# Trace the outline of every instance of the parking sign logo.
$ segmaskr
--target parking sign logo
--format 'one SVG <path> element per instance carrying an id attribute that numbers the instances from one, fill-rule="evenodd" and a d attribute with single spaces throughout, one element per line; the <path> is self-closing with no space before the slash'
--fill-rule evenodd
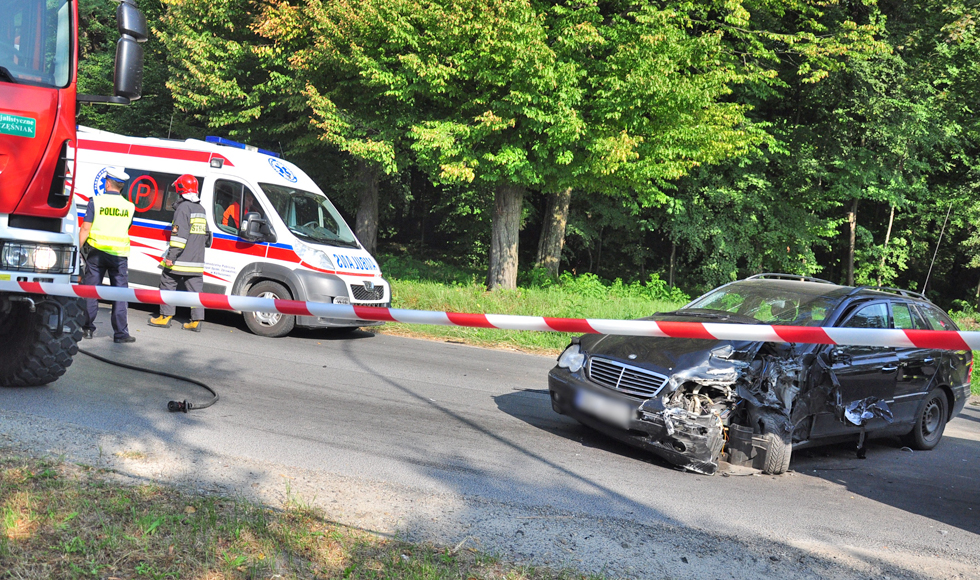
<path id="1" fill-rule="evenodd" d="M 287 166 L 286 166 L 276 158 L 269 158 L 269 162 L 273 169 L 284 179 L 292 183 L 294 183 L 298 181 L 297 177 L 291 172 Z"/>

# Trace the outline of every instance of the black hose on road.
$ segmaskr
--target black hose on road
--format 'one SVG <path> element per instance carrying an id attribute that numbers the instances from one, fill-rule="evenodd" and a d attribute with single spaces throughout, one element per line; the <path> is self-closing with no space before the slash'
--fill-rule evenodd
<path id="1" fill-rule="evenodd" d="M 182 401 L 170 401 L 167 409 L 171 412 L 182 412 L 186 413 L 190 410 L 195 410 L 207 408 L 217 402 L 219 398 L 218 394 L 209 386 L 204 383 L 194 379 L 178 375 L 156 370 L 148 369 L 111 360 L 87 351 L 78 347 L 78 351 L 99 361 L 131 370 L 157 375 L 191 383 L 198 385 L 210 392 L 214 396 L 211 400 L 202 404 L 191 403 L 186 400 Z"/>

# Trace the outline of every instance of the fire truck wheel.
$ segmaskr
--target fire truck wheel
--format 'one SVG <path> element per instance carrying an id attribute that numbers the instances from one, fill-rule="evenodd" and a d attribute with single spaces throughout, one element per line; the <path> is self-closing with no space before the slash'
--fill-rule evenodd
<path id="1" fill-rule="evenodd" d="M 244 316 L 248 328 L 256 335 L 267 337 L 279 337 L 287 335 L 295 327 L 295 316 L 276 313 L 246 312 Z M 289 300 L 293 299 L 286 287 L 276 282 L 266 280 L 253 285 L 248 292 L 248 296 L 274 299 Z"/>
<path id="2" fill-rule="evenodd" d="M 36 312 L 30 312 L 27 303 L 11 303 L 9 311 L 0 313 L 0 387 L 21 386 L 38 386 L 51 383 L 64 374 L 72 362 L 72 358 L 78 351 L 77 343 L 82 340 L 82 327 L 84 316 L 84 302 L 79 299 L 46 296 L 45 300 L 55 301 L 63 307 L 64 315 L 62 332 L 58 335 L 42 323 L 42 316 L 51 312 L 50 308 L 46 308 L 39 302 Z"/>

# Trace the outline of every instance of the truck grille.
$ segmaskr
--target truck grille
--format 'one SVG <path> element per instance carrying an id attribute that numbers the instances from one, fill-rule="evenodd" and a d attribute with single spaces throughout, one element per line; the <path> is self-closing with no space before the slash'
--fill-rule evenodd
<path id="1" fill-rule="evenodd" d="M 668 379 L 665 375 L 602 358 L 590 358 L 588 366 L 588 376 L 594 382 L 603 386 L 637 398 L 647 399 L 656 396 L 664 386 Z"/>
<path id="2" fill-rule="evenodd" d="M 359 301 L 379 301 L 385 299 L 385 286 L 380 284 L 374 284 L 372 289 L 368 289 L 365 285 L 351 284 L 352 295 L 354 300 Z"/>

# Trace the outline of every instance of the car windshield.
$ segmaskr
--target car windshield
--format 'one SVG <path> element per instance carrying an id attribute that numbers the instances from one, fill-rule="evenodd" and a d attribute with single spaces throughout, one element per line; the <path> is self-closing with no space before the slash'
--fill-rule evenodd
<path id="1" fill-rule="evenodd" d="M 774 325 L 821 326 L 838 302 L 840 287 L 820 284 L 782 281 L 749 281 L 720 287 L 685 306 L 677 313 L 728 313 Z"/>
<path id="2" fill-rule="evenodd" d="M 353 233 L 333 205 L 325 195 L 306 191 L 290 187 L 260 182 L 261 187 L 277 212 L 292 233 L 300 238 L 311 242 L 337 246 L 357 248 L 359 245 Z"/>
<path id="3" fill-rule="evenodd" d="M 67 87 L 70 81 L 71 11 L 67 0 L 0 0 L 0 82 L 9 82 L 58 87 Z"/>

